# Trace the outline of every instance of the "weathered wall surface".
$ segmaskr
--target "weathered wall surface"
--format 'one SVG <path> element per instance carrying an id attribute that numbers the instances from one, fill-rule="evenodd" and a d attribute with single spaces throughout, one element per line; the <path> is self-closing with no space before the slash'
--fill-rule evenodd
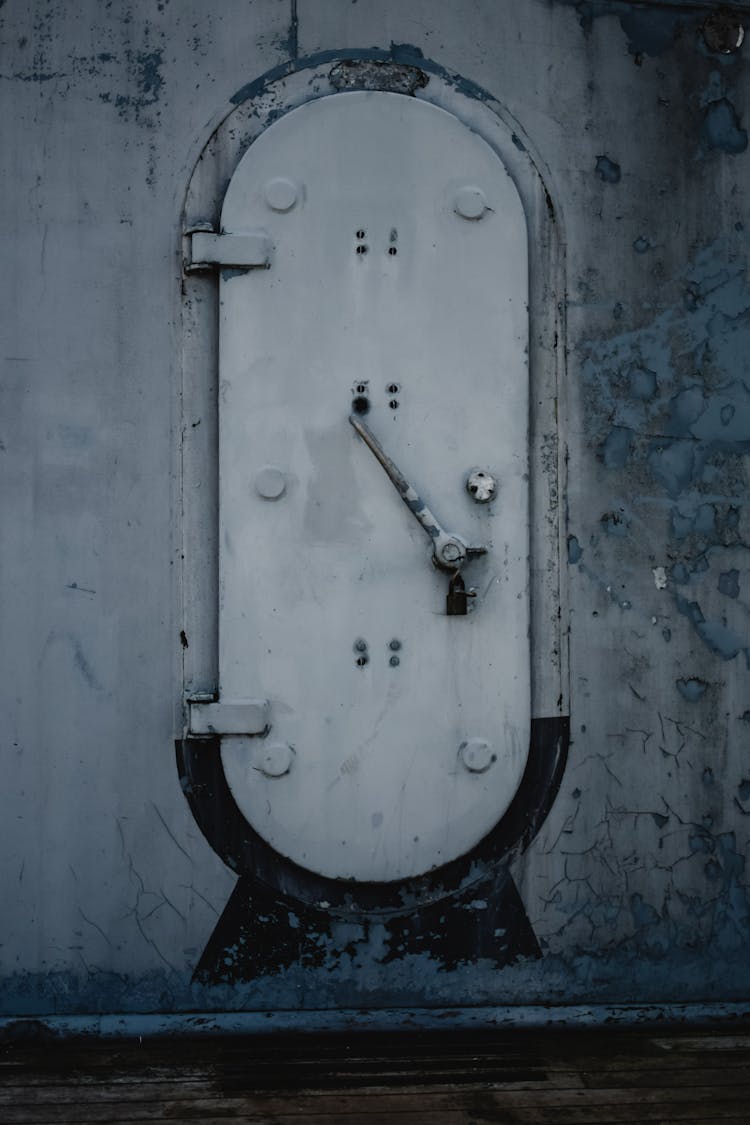
<path id="1" fill-rule="evenodd" d="M 38 2 L 3 6 L 3 309 L 2 503 L 7 525 L 2 564 L 3 819 L 1 969 L 5 1013 L 442 1004 L 745 999 L 750 921 L 745 860 L 750 809 L 750 515 L 746 498 L 750 426 L 750 289 L 747 276 L 748 48 L 724 55 L 708 49 L 700 29 L 708 10 L 692 4 L 645 9 L 619 3 L 298 0 L 68 5 Z M 429 950 L 399 958 L 375 926 L 304 935 L 299 959 L 250 983 L 211 989 L 189 983 L 194 967 L 235 882 L 191 820 L 173 764 L 181 688 L 180 362 L 180 214 L 193 166 L 217 125 L 264 75 L 303 67 L 322 53 L 384 52 L 485 91 L 517 120 L 546 166 L 567 253 L 567 377 L 560 401 L 561 439 L 565 442 L 571 743 L 568 767 L 553 811 L 514 873 L 544 956 L 498 970 L 491 960 L 448 966 Z"/>

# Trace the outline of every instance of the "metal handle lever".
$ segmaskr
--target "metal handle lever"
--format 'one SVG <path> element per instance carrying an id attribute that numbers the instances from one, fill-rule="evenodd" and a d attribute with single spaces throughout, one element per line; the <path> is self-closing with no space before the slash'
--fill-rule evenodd
<path id="1" fill-rule="evenodd" d="M 350 423 L 371 451 L 383 468 L 407 507 L 433 541 L 433 562 L 436 567 L 450 574 L 456 574 L 467 560 L 488 553 L 485 546 L 471 546 L 459 535 L 445 531 L 425 502 L 386 453 L 365 423 L 353 413 L 349 418 Z"/>

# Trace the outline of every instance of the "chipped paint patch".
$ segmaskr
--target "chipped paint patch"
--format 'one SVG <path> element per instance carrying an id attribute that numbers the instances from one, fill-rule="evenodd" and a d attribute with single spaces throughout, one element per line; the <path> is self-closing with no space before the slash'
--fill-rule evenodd
<path id="1" fill-rule="evenodd" d="M 703 697 L 707 689 L 707 684 L 702 680 L 695 678 L 679 679 L 676 682 L 677 689 L 682 697 L 690 702 L 696 702 Z"/>
<path id="2" fill-rule="evenodd" d="M 421 68 L 405 64 L 374 59 L 372 60 L 346 60 L 333 67 L 329 75 L 329 80 L 336 90 L 380 90 L 409 95 L 414 94 L 417 89 L 425 87 L 430 79 Z"/>
<path id="3" fill-rule="evenodd" d="M 659 566 L 652 569 L 655 587 L 658 590 L 666 589 L 668 584 L 667 571 L 664 566 Z"/>
<path id="4" fill-rule="evenodd" d="M 569 535 L 567 541 L 567 546 L 568 562 L 572 565 L 577 564 L 581 559 L 583 555 L 583 549 L 575 535 Z"/>
<path id="5" fill-rule="evenodd" d="M 721 151 L 730 155 L 736 155 L 745 151 L 748 145 L 748 135 L 746 130 L 742 127 L 735 106 L 725 97 L 708 104 L 705 110 L 702 135 L 708 149 Z"/>
<path id="6" fill-rule="evenodd" d="M 638 59 L 644 55 L 655 57 L 663 55 L 673 47 L 684 20 L 683 15 L 664 11 L 631 9 L 620 16 L 620 24 L 628 40 L 628 51 Z"/>
<path id="7" fill-rule="evenodd" d="M 595 170 L 597 175 L 603 182 L 611 184 L 616 184 L 620 182 L 621 176 L 621 169 L 620 165 L 605 154 L 601 154 L 597 156 Z"/>

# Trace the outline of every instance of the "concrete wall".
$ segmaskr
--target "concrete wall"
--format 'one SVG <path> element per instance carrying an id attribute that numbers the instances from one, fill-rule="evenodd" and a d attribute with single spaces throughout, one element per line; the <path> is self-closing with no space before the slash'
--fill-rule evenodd
<path id="1" fill-rule="evenodd" d="M 35 2 L 3 6 L 3 310 L 2 502 L 5 519 L 0 612 L 2 645 L 2 1007 L 6 1014 L 215 1009 L 739 1000 L 748 998 L 746 950 L 750 927 L 745 859 L 750 811 L 750 513 L 746 498 L 750 446 L 750 288 L 748 284 L 748 47 L 723 55 L 706 48 L 701 5 L 428 0 L 238 0 L 116 4 Z M 571 744 L 567 769 L 552 812 L 513 873 L 543 955 L 500 967 L 489 958 L 448 963 L 425 945 L 405 956 L 385 947 L 378 927 L 332 921 L 286 964 L 224 986 L 190 983 L 193 971 L 236 880 L 201 836 L 181 792 L 173 754 L 180 727 L 183 644 L 181 485 L 181 214 L 192 171 L 211 134 L 236 106 L 261 91 L 263 76 L 302 69 L 317 57 L 389 51 L 462 90 L 483 91 L 516 120 L 544 163 L 567 254 L 567 379 L 561 395 L 560 435 L 565 444 Z"/>

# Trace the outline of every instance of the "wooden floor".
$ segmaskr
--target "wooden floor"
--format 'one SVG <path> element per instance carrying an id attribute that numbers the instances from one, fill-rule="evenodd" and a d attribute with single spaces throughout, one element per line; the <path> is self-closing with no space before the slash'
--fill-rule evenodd
<path id="1" fill-rule="evenodd" d="M 158 1122 L 222 1125 L 228 1121 L 280 1125 L 376 1125 L 444 1125 L 498 1123 L 684 1123 L 750 1122 L 750 1027 L 701 1031 L 647 1030 L 531 1031 L 410 1033 L 186 1040 L 5 1042 L 0 1049 L 0 1124 L 113 1123 L 148 1125 Z"/>

